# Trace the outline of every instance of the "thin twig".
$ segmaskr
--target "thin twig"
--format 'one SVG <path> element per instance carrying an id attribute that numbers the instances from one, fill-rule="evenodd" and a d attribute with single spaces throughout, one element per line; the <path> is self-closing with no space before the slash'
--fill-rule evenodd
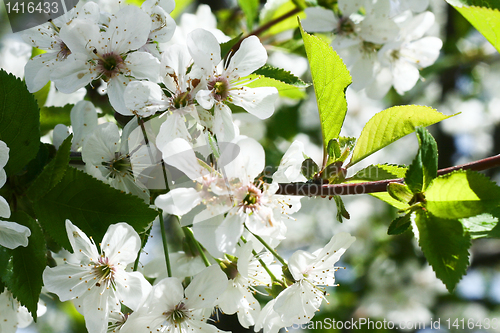
<path id="1" fill-rule="evenodd" d="M 357 194 L 365 194 L 381 192 L 386 192 L 388 183 L 405 183 L 403 178 L 358 183 L 340 184 L 325 184 L 303 183 L 297 183 L 279 184 L 279 188 L 276 194 L 289 195 L 312 196 L 354 195 Z M 500 166 L 500 154 L 491 157 L 457 166 L 442 169 L 438 170 L 438 175 L 446 174 L 458 170 L 468 170 L 481 171 Z"/>

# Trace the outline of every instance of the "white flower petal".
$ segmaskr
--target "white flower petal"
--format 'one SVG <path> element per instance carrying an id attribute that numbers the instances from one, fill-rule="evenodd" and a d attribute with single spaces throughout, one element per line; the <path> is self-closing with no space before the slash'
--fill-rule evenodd
<path id="1" fill-rule="evenodd" d="M 230 212 L 223 221 L 221 225 L 217 228 L 216 233 L 216 241 L 218 245 L 219 250 L 224 253 L 233 254 L 235 253 L 237 244 L 240 238 L 243 233 L 244 227 L 244 214 L 242 217 L 238 214 Z"/>
<path id="2" fill-rule="evenodd" d="M 112 161 L 115 157 L 115 153 L 118 149 L 118 143 L 120 140 L 119 130 L 116 124 L 109 122 L 97 126 L 92 133 L 86 140 L 82 150 L 82 158 L 84 162 L 93 166 L 100 166 L 102 162 L 107 162 Z"/>
<path id="3" fill-rule="evenodd" d="M 157 142 L 158 149 L 162 152 L 163 159 L 167 164 L 171 165 L 187 175 L 190 179 L 195 180 L 199 178 L 208 172 L 199 164 L 192 146 L 185 140 L 181 138 L 177 138 L 167 143 Z"/>
<path id="4" fill-rule="evenodd" d="M 228 282 L 226 274 L 220 269 L 219 265 L 213 265 L 206 268 L 201 272 L 195 276 L 185 291 L 185 303 L 188 308 L 200 309 L 202 308 L 214 306 L 216 299 L 223 293 L 227 286 Z"/>
<path id="5" fill-rule="evenodd" d="M 199 192 L 193 188 L 177 188 L 170 191 L 169 193 L 158 196 L 155 200 L 155 205 L 163 210 L 168 213 L 174 215 L 181 216 L 187 213 L 193 209 L 197 205 L 201 202 L 201 197 Z"/>
<path id="6" fill-rule="evenodd" d="M 211 74 L 214 68 L 221 60 L 220 46 L 214 35 L 206 30 L 202 29 L 196 29 L 187 35 L 187 47 L 195 63 L 209 74 Z"/>
<path id="7" fill-rule="evenodd" d="M 124 75 L 118 75 L 112 79 L 108 81 L 107 92 L 109 100 L 111 105 L 115 111 L 123 115 L 130 116 L 134 114 L 126 107 L 124 98 L 125 90 L 127 86 L 133 79 Z"/>
<path id="8" fill-rule="evenodd" d="M 267 52 L 257 36 L 252 35 L 244 39 L 241 44 L 240 47 L 233 56 L 226 71 L 230 76 L 231 74 L 230 80 L 236 77 L 245 77 L 266 64 L 267 58 Z"/>
<path id="9" fill-rule="evenodd" d="M 274 87 L 269 87 L 249 88 L 244 86 L 239 89 L 230 90 L 230 94 L 232 98 L 231 102 L 236 105 L 240 106 L 250 113 L 261 119 L 265 119 L 269 117 L 274 113 L 275 103 L 278 97 L 278 90 Z"/>
<path id="10" fill-rule="evenodd" d="M 70 114 L 71 124 L 74 133 L 72 146 L 75 150 L 82 146 L 87 136 L 94 130 L 97 125 L 98 119 L 97 112 L 93 104 L 88 101 L 82 100 L 77 103 L 72 109 Z"/>
<path id="11" fill-rule="evenodd" d="M 65 301 L 73 299 L 82 295 L 95 285 L 95 281 L 90 271 L 91 267 L 69 264 L 65 264 L 51 268 L 47 266 L 43 273 L 43 280 L 45 288 L 50 292 L 55 293 L 61 301 Z"/>
<path id="12" fill-rule="evenodd" d="M 289 326 L 293 324 L 300 324 L 307 323 L 314 315 L 321 305 L 323 295 L 321 291 L 307 281 L 303 280 L 295 283 L 280 293 L 276 299 L 274 309 L 281 317 L 286 326 Z"/>
<path id="13" fill-rule="evenodd" d="M 130 50 L 136 50 L 146 44 L 151 28 L 151 20 L 145 12 L 137 7 L 133 6 L 125 6 L 111 19 L 108 30 L 103 35 L 103 39 L 107 42 L 109 39 L 109 50 L 112 50 L 120 54 L 122 54 Z"/>
<path id="14" fill-rule="evenodd" d="M 233 140 L 236 134 L 235 126 L 232 119 L 232 114 L 230 108 L 226 105 L 222 103 L 216 103 L 214 110 L 213 132 L 214 132 L 219 142 L 229 142 Z"/>
<path id="15" fill-rule="evenodd" d="M 0 217 L 7 218 L 9 218 L 11 214 L 10 206 L 9 205 L 5 198 L 4 199 L 1 195 L 0 197 Z M 5 173 L 2 169 L 0 174 L 5 175 Z"/>
<path id="16" fill-rule="evenodd" d="M 25 80 L 29 91 L 33 93 L 43 88 L 47 84 L 50 79 L 50 77 L 56 63 L 56 58 L 54 53 L 43 53 L 45 54 L 38 55 L 32 58 L 26 63 L 25 68 Z M 59 65 L 58 61 L 56 65 Z"/>
<path id="17" fill-rule="evenodd" d="M 306 19 L 302 20 L 302 26 L 305 31 L 312 32 L 330 32 L 337 28 L 338 20 L 335 16 L 332 10 L 327 9 L 322 7 L 309 7 L 305 9 L 306 16 L 307 15 Z"/>
<path id="18" fill-rule="evenodd" d="M 160 87 L 155 83 L 147 81 L 132 81 L 126 87 L 124 95 L 124 100 L 125 104 L 128 109 L 136 112 L 140 116 L 147 117 L 156 113 L 156 112 L 165 110 L 168 106 L 168 102 Z"/>
<path id="19" fill-rule="evenodd" d="M 145 52 L 134 52 L 129 54 L 124 62 L 131 75 L 138 79 L 143 79 L 148 80 L 152 82 L 158 82 L 159 76 L 160 67 L 160 63 L 158 59 L 149 53 Z"/>
<path id="20" fill-rule="evenodd" d="M 134 311 L 138 310 L 148 296 L 152 288 L 150 284 L 144 277 L 141 272 L 132 272 L 128 273 L 124 272 L 120 272 L 120 274 L 115 274 L 115 279 L 117 286 L 117 294 L 121 303 L 122 303 Z"/>
<path id="21" fill-rule="evenodd" d="M 90 261 L 97 262 L 100 257 L 95 244 L 90 240 L 84 232 L 83 232 L 69 220 L 67 219 L 65 223 L 67 234 L 69 240 L 75 255 L 81 260 L 86 263 Z"/>
<path id="22" fill-rule="evenodd" d="M 7 163 L 9 158 L 9 153 L 10 149 L 9 148 L 5 142 L 0 140 L 0 168 L 2 168 L 3 169 Z"/>
<path id="23" fill-rule="evenodd" d="M 31 234 L 30 229 L 15 222 L 3 221 L 0 220 L 0 245 L 8 248 L 13 249 L 19 246 L 27 247 L 28 243 L 28 238 Z"/>
<path id="24" fill-rule="evenodd" d="M 141 247 L 141 241 L 139 236 L 132 226 L 126 223 L 117 223 L 109 226 L 102 240 L 101 247 L 101 252 L 107 256 L 112 264 L 125 264 L 123 268 L 129 263 L 134 262 Z"/>
<path id="25" fill-rule="evenodd" d="M 200 90 L 196 95 L 196 100 L 200 105 L 202 107 L 207 110 L 210 110 L 213 106 L 215 102 L 215 100 L 213 96 L 213 92 L 210 90 Z"/>

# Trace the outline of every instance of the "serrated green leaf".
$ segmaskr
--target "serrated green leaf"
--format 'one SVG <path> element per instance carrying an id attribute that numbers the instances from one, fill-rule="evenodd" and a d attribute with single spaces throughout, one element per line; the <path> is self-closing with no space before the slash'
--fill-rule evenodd
<path id="1" fill-rule="evenodd" d="M 343 222 L 343 218 L 348 219 L 350 219 L 350 215 L 346 209 L 342 199 L 341 197 L 336 195 L 337 196 L 333 196 L 334 199 L 336 204 L 337 212 L 336 217 L 338 222 L 342 223 Z"/>
<path id="2" fill-rule="evenodd" d="M 331 139 L 338 138 L 344 121 L 347 110 L 347 104 L 345 96 L 345 92 L 348 86 L 352 83 L 352 79 L 345 65 L 342 60 L 329 44 L 314 36 L 308 34 L 300 27 L 309 63 L 318 106 L 323 137 L 323 146 L 326 147 Z"/>
<path id="3" fill-rule="evenodd" d="M 393 179 L 403 178 L 407 171 L 407 168 L 403 166 L 386 164 L 379 164 L 375 165 L 371 165 L 359 171 L 354 175 L 352 177 L 348 178 L 348 182 L 375 181 Z"/>
<path id="4" fill-rule="evenodd" d="M 6 248 L 2 246 L 0 246 L 0 289 L 3 293 L 3 291 L 5 287 L 5 281 L 6 281 L 8 277 L 7 270 L 12 254 L 12 250 Z"/>
<path id="5" fill-rule="evenodd" d="M 239 35 L 226 42 L 220 44 L 221 52 L 221 58 L 224 59 L 225 59 L 233 47 L 235 45 L 239 42 L 243 34 L 244 33 L 240 33 Z"/>
<path id="6" fill-rule="evenodd" d="M 70 112 L 74 105 L 72 104 L 67 104 L 62 107 L 53 107 L 55 106 L 48 107 L 44 107 L 40 109 L 40 127 L 41 135 L 45 135 L 51 130 L 58 124 L 63 124 L 67 126 L 71 126 Z"/>
<path id="7" fill-rule="evenodd" d="M 328 143 L 327 147 L 327 151 L 329 156 L 332 160 L 332 162 L 339 158 L 341 154 L 340 146 L 339 141 L 338 139 L 331 139 Z"/>
<path id="8" fill-rule="evenodd" d="M 302 88 L 305 88 L 311 85 L 306 83 L 299 78 L 293 74 L 286 70 L 269 65 L 267 64 L 257 70 L 252 74 L 254 74 L 270 78 L 281 81 L 287 84 Z"/>
<path id="9" fill-rule="evenodd" d="M 388 229 L 387 235 L 397 235 L 401 234 L 407 230 L 410 227 L 411 223 L 411 213 L 409 213 L 405 215 L 397 218 L 392 221 Z"/>
<path id="10" fill-rule="evenodd" d="M 458 7 L 454 6 L 454 8 L 464 16 L 500 53 L 500 12 L 498 8 L 493 9 L 489 8 L 481 7 Z"/>
<path id="11" fill-rule="evenodd" d="M 301 172 L 304 176 L 308 180 L 313 178 L 320 170 L 319 166 L 310 158 L 306 158 L 302 163 L 301 168 Z"/>
<path id="12" fill-rule="evenodd" d="M 407 105 L 392 107 L 378 113 L 367 122 L 360 135 L 357 141 L 349 166 L 353 165 L 386 146 L 415 131 L 416 126 L 428 126 L 450 117 L 443 114 L 427 106 Z"/>
<path id="13" fill-rule="evenodd" d="M 1 69 L 0 72 L 0 140 L 4 141 L 10 149 L 8 162 L 5 168 L 7 175 L 12 175 L 17 173 L 35 157 L 38 151 L 40 143 L 39 114 L 38 106 L 32 94 L 29 93 L 25 84 L 18 78 L 13 75 L 8 73 Z"/>
<path id="14" fill-rule="evenodd" d="M 442 219 L 422 210 L 416 211 L 416 223 L 419 235 L 419 244 L 427 260 L 432 267 L 438 278 L 446 285 L 447 289 L 451 292 L 464 274 L 469 264 L 469 257 L 470 237 L 458 220 L 448 219 Z"/>
<path id="15" fill-rule="evenodd" d="M 460 170 L 435 178 L 431 183 L 425 193 L 425 197 L 426 201 L 425 205 L 426 209 L 436 217 L 452 219 L 466 218 L 488 212 L 500 204 L 500 188 L 486 177 L 481 174 L 471 170 Z"/>
<path id="16" fill-rule="evenodd" d="M 492 213 L 486 213 L 475 216 L 468 218 L 460 219 L 463 225 L 468 231 L 472 239 L 487 238 L 500 238 L 500 225 L 498 224 L 500 215 L 500 209 L 496 208 Z"/>
<path id="17" fill-rule="evenodd" d="M 390 183 L 387 187 L 387 191 L 391 197 L 403 203 L 408 204 L 411 200 L 413 198 L 413 194 L 411 190 L 409 189 L 407 185 L 398 183 Z"/>
<path id="18" fill-rule="evenodd" d="M 293 85 L 288 84 L 274 79 L 254 74 L 253 74 L 241 79 L 244 80 L 250 80 L 251 82 L 245 85 L 250 88 L 265 87 L 273 87 L 277 88 L 280 96 L 293 99 L 302 99 L 306 97 L 305 90 Z"/>
<path id="19" fill-rule="evenodd" d="M 27 192 L 28 197 L 34 202 L 44 195 L 62 180 L 70 161 L 70 152 L 73 135 L 69 135 L 63 142 L 59 148 L 53 160 L 46 165 L 42 172 L 28 189 Z"/>
<path id="20" fill-rule="evenodd" d="M 31 230 L 31 234 L 28 239 L 29 243 L 27 247 L 18 247 L 12 250 L 12 272 L 9 272 L 8 277 L 5 282 L 7 287 L 18 301 L 27 308 L 36 321 L 37 316 L 36 312 L 40 293 L 42 288 L 42 273 L 46 266 L 46 252 L 45 239 L 42 231 L 37 222 L 28 215 L 20 210 L 12 214 L 10 220 L 25 226 Z"/>
<path id="21" fill-rule="evenodd" d="M 247 27 L 250 32 L 253 28 L 253 24 L 258 15 L 260 2 L 258 1 L 260 0 L 238 0 L 238 3 L 245 15 L 247 20 Z"/>
<path id="22" fill-rule="evenodd" d="M 43 228 L 55 241 L 70 251 L 71 247 L 66 235 L 65 224 L 66 219 L 70 220 L 89 236 L 93 236 L 96 243 L 102 239 L 109 225 L 120 222 L 125 222 L 129 224 L 139 233 L 143 232 L 158 214 L 155 210 L 149 208 L 142 199 L 115 189 L 83 172 L 69 167 L 61 181 L 45 195 L 38 200 L 34 202 L 34 209 Z"/>
<path id="23" fill-rule="evenodd" d="M 429 132 L 423 127 L 420 126 L 416 128 L 416 132 L 419 143 L 419 149 L 417 155 L 409 167 L 405 176 L 405 182 L 413 193 L 423 192 L 437 175 L 438 163 L 438 154 L 437 143 Z"/>
<path id="24" fill-rule="evenodd" d="M 480 7 L 493 8 L 500 9 L 500 0 L 446 0 L 448 3 L 454 7 L 460 7 L 467 6 L 465 7 L 475 6 Z"/>

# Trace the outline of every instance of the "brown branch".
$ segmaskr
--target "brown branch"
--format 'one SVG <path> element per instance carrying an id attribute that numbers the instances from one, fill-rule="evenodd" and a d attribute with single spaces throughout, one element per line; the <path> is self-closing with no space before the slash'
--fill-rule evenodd
<path id="1" fill-rule="evenodd" d="M 240 39 L 231 49 L 233 54 L 238 50 L 243 40 L 248 37 L 253 35 L 258 36 L 276 24 L 296 14 L 300 13 L 303 10 L 299 8 L 296 8 L 270 21 L 249 33 L 249 34 Z"/>
<path id="2" fill-rule="evenodd" d="M 297 183 L 279 184 L 279 188 L 276 194 L 289 195 L 312 196 L 352 195 L 357 194 L 365 194 L 381 192 L 386 192 L 388 183 L 405 183 L 403 178 L 394 179 L 359 183 L 341 184 L 329 184 Z M 438 170 L 438 175 L 446 174 L 456 170 L 471 170 L 480 171 L 500 166 L 500 154 L 491 157 L 457 166 L 447 168 Z"/>

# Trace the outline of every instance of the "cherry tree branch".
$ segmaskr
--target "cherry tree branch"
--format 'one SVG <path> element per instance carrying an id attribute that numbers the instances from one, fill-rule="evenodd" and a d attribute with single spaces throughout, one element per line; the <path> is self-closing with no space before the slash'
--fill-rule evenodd
<path id="1" fill-rule="evenodd" d="M 293 183 L 279 184 L 279 188 L 276 194 L 289 195 L 312 196 L 352 195 L 359 194 L 365 194 L 381 192 L 386 192 L 388 183 L 404 183 L 404 179 L 401 178 L 387 180 L 373 181 L 360 183 L 338 184 L 325 184 L 303 183 Z M 481 171 L 500 166 L 500 154 L 490 157 L 461 165 L 451 167 L 438 170 L 438 175 L 443 175 L 458 170 L 468 170 Z"/>

